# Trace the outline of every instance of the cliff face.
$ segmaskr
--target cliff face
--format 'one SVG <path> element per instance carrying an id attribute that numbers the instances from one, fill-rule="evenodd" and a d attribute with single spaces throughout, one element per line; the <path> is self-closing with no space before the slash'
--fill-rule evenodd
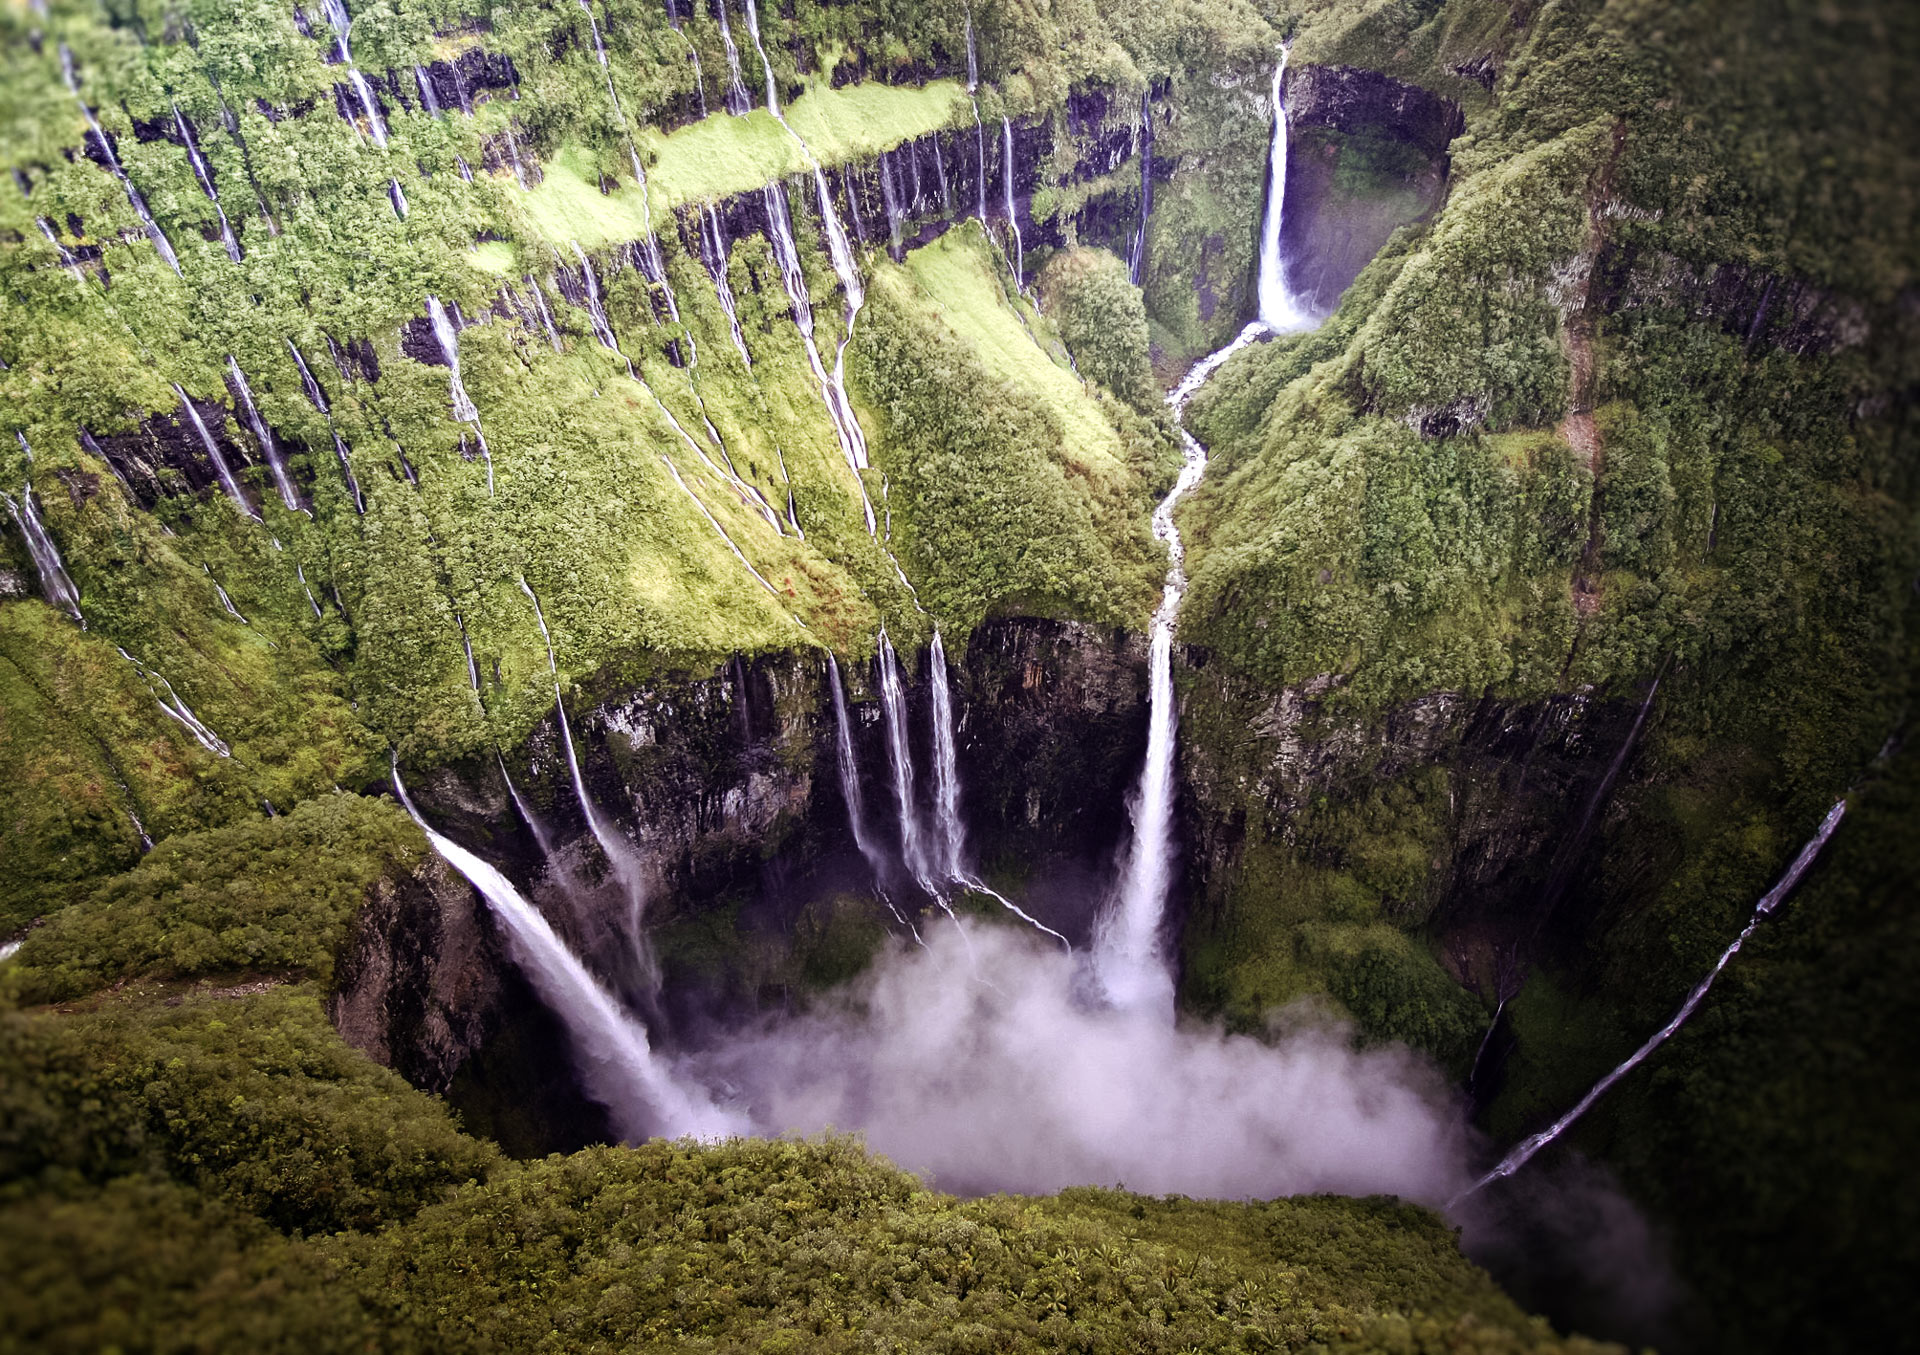
<path id="1" fill-rule="evenodd" d="M 1450 163 L 1447 146 L 1466 126 L 1460 108 L 1449 100 L 1375 71 L 1340 66 L 1308 65 L 1289 72 L 1285 96 L 1290 140 L 1282 244 L 1292 290 L 1320 313 L 1330 313 L 1349 284 L 1400 227 L 1429 217 L 1444 201 Z"/>

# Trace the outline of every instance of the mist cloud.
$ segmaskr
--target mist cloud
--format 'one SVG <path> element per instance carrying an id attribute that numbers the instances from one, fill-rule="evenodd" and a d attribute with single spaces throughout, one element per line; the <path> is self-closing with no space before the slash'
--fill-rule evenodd
<path id="1" fill-rule="evenodd" d="M 1321 1025 L 1296 1030 L 1271 1043 L 1085 1002 L 1083 961 L 1004 927 L 973 926 L 966 937 L 945 923 L 928 934 L 928 949 L 890 949 L 863 977 L 804 1014 L 732 1036 L 698 1063 L 700 1080 L 730 1086 L 762 1132 L 860 1131 L 873 1148 L 949 1191 L 1045 1193 L 1080 1183 L 1217 1198 L 1261 1198 L 1307 1192 L 1390 1193 L 1438 1205 L 1467 1183 L 1465 1132 L 1437 1075 L 1420 1058 L 1401 1048 L 1355 1050 L 1345 1028 Z"/>

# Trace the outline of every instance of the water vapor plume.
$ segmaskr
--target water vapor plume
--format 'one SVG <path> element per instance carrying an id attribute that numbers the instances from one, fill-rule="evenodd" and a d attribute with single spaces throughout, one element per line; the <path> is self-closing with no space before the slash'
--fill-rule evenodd
<path id="1" fill-rule="evenodd" d="M 944 926 L 929 934 L 926 949 L 899 946 L 883 955 L 869 973 L 806 1014 L 733 1038 L 705 1059 L 709 1079 L 730 1082 L 767 1132 L 861 1131 L 874 1149 L 957 1193 L 1049 1192 L 1075 1184 L 1122 1185 L 1135 1191 L 1246 1199 L 1304 1192 L 1389 1193 L 1436 1204 L 1466 1180 L 1463 1132 L 1433 1071 L 1404 1048 L 1355 1050 L 1344 1028 L 1306 1025 L 1269 1044 L 1202 1026 L 1175 1027 L 1159 1013 L 1116 1009 L 1094 1000 L 1083 961 L 1038 938 L 998 926 L 974 926 L 969 939 Z"/>

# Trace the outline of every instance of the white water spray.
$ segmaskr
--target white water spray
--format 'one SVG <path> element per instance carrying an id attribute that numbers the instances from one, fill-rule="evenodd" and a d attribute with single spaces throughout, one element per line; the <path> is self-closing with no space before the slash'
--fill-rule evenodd
<path id="1" fill-rule="evenodd" d="M 515 958 L 545 1002 L 565 1023 L 587 1092 L 612 1112 L 616 1128 L 631 1142 L 655 1135 L 716 1140 L 742 1132 L 746 1126 L 714 1106 L 705 1091 L 680 1081 L 654 1056 L 645 1029 L 625 1012 L 559 938 L 542 916 L 495 867 L 431 829 L 409 798 L 395 761 L 392 780 L 397 797 L 436 851 L 477 890 L 506 930 Z"/>
<path id="2" fill-rule="evenodd" d="M 199 147 L 192 124 L 184 117 L 177 103 L 173 103 L 172 109 L 176 130 L 181 137 L 194 175 L 204 194 L 215 208 L 223 245 L 231 261 L 235 263 L 242 262 L 242 253 L 220 201 L 210 169 Z"/>
<path id="3" fill-rule="evenodd" d="M 40 580 L 42 594 L 49 603 L 66 612 L 85 630 L 86 623 L 81 611 L 79 591 L 68 574 L 56 545 L 34 506 L 32 486 L 27 483 L 18 499 L 0 492 L 12 517 L 27 543 L 29 552 Z"/>
<path id="4" fill-rule="evenodd" d="M 79 105 L 96 143 L 111 172 L 121 185 L 128 201 L 157 251 L 176 275 L 182 275 L 180 264 L 169 240 L 154 219 L 144 198 L 120 164 L 106 135 L 79 90 L 71 52 L 63 42 L 58 49 L 64 83 Z"/>
<path id="5" fill-rule="evenodd" d="M 1263 218 L 1258 283 L 1258 320 L 1276 334 L 1313 328 L 1319 319 L 1289 290 L 1281 242 L 1288 154 L 1288 125 L 1284 101 L 1284 78 L 1289 50 L 1284 46 L 1272 80 L 1273 131 L 1271 136 L 1267 201 Z"/>

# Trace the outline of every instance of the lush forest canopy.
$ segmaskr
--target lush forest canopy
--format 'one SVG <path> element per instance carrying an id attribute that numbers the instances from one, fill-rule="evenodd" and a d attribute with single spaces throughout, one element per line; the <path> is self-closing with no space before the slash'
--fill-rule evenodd
<path id="1" fill-rule="evenodd" d="M 1187 409 L 1212 464 L 1180 515 L 1192 585 L 1179 623 L 1182 775 L 1195 874 L 1178 937 L 1183 1012 L 1250 1033 L 1302 1001 L 1467 1077 L 1495 1017 L 1513 1046 L 1478 1122 L 1501 1143 L 1538 1128 L 1668 1017 L 1837 794 L 1859 788 L 1831 855 L 1648 1076 L 1605 1104 L 1576 1136 L 1669 1231 L 1709 1345 L 1855 1349 L 1896 1328 L 1917 1231 L 1897 1167 L 1913 1121 L 1913 755 L 1902 750 L 1915 675 L 1917 154 L 1910 128 L 1920 17 L 1898 3 L 1407 0 L 784 3 L 758 13 L 637 0 L 369 0 L 340 46 L 321 7 L 187 0 L 57 0 L 0 8 L 0 405 L 13 438 L 0 448 L 0 935 L 23 942 L 0 971 L 0 1293 L 17 1349 L 939 1348 L 1473 1350 L 1573 1349 L 1471 1267 L 1435 1214 L 1384 1199 L 1221 1204 L 1102 1191 L 956 1201 L 840 1138 L 510 1156 L 335 1029 L 367 921 L 465 891 L 383 790 L 391 760 L 451 777 L 553 744 L 553 711 L 759 657 L 834 651 L 846 665 L 1015 616 L 1144 628 L 1167 562 L 1147 523 L 1179 460 L 1162 390 L 1252 314 L 1275 64 L 1381 72 L 1458 110 L 1436 211 L 1405 207 L 1426 156 L 1382 131 L 1299 125 L 1293 153 L 1326 182 L 1291 210 L 1399 226 L 1316 330 L 1248 345 Z M 1481 757 L 1485 734 L 1619 707 L 1625 775 L 1580 815 L 1527 820 L 1528 769 Z M 858 971 L 890 924 L 871 900 L 816 899 L 761 985 L 804 1000 Z M 738 897 L 678 917 L 668 958 L 738 964 Z M 1532 835 L 1518 887 L 1472 875 L 1484 843 Z M 849 308 L 820 194 L 852 233 L 865 304 Z M 770 188 L 789 211 L 811 355 L 768 213 Z M 838 363 L 870 465 L 854 468 L 829 408 Z M 62 606 L 28 519 L 57 547 L 85 626 Z M 429 326 L 429 296 L 455 317 L 458 373 Z M 749 111 L 726 114 L 732 49 Z"/>

